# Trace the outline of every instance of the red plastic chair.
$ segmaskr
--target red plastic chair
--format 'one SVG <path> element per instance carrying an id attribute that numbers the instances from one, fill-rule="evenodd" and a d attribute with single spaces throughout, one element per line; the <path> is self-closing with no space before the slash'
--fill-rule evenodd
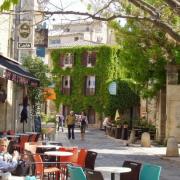
<path id="1" fill-rule="evenodd" d="M 78 156 L 77 163 L 74 165 L 77 165 L 83 168 L 85 167 L 85 162 L 88 150 L 84 148 L 81 148 L 78 154 Z"/>

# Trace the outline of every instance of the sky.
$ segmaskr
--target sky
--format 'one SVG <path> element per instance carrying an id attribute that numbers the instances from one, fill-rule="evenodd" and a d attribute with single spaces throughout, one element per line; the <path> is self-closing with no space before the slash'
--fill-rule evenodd
<path id="1" fill-rule="evenodd" d="M 86 9 L 86 5 L 79 0 L 49 0 L 49 3 L 47 3 L 47 9 L 51 11 L 57 11 L 62 9 L 66 11 L 69 10 L 84 12 L 85 12 L 87 8 Z M 60 21 L 64 21 L 65 23 L 66 19 L 77 19 L 81 16 L 70 15 L 72 16 L 68 15 L 55 15 L 51 18 L 51 22 L 52 24 L 57 23 Z"/>

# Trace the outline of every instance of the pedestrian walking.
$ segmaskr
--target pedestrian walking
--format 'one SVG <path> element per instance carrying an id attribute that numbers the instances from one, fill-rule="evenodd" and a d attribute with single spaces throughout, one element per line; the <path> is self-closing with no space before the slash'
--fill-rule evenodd
<path id="1" fill-rule="evenodd" d="M 67 114 L 66 121 L 68 129 L 68 139 L 72 139 L 70 138 L 75 139 L 74 131 L 75 125 L 75 120 L 76 118 L 74 114 L 74 111 L 70 111 L 70 113 L 68 116 Z"/>
<path id="2" fill-rule="evenodd" d="M 110 121 L 110 117 L 105 117 L 103 123 L 103 125 L 104 129 L 106 135 L 107 133 L 107 127 L 112 125 Z"/>
<path id="3" fill-rule="evenodd" d="M 57 119 L 57 123 L 58 125 L 57 130 L 58 132 L 61 126 L 62 132 L 65 130 L 63 129 L 64 123 L 64 115 L 63 117 L 62 113 L 60 113 L 56 115 Z"/>
<path id="4" fill-rule="evenodd" d="M 81 112 L 81 115 L 79 117 L 80 126 L 81 134 L 81 140 L 84 140 L 85 132 L 86 128 L 88 124 L 88 122 L 86 114 L 83 112 Z"/>

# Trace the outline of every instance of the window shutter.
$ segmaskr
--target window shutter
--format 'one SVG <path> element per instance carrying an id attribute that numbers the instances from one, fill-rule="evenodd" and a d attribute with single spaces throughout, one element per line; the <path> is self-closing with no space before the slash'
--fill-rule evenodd
<path id="1" fill-rule="evenodd" d="M 92 66 L 95 66 L 96 62 L 96 52 L 95 51 L 91 53 L 91 60 Z"/>
<path id="2" fill-rule="evenodd" d="M 61 79 L 61 92 L 64 93 L 64 76 L 62 76 Z"/>
<path id="3" fill-rule="evenodd" d="M 60 61 L 59 59 L 60 63 L 60 67 L 64 67 L 64 54 L 61 54 L 60 57 Z"/>
<path id="4" fill-rule="evenodd" d="M 75 55 L 77 54 L 73 53 L 71 55 L 72 66 L 74 66 L 75 62 Z"/>
<path id="5" fill-rule="evenodd" d="M 70 80 L 69 81 L 70 85 L 69 94 L 67 95 L 71 95 L 72 91 L 72 79 L 70 75 Z"/>
<path id="6" fill-rule="evenodd" d="M 84 79 L 84 85 L 83 90 L 85 97 L 87 95 L 86 90 L 87 92 L 87 76 L 85 76 Z"/>
<path id="7" fill-rule="evenodd" d="M 88 52 L 87 51 L 83 53 L 82 61 L 82 65 L 86 67 L 87 65 L 87 60 Z"/>

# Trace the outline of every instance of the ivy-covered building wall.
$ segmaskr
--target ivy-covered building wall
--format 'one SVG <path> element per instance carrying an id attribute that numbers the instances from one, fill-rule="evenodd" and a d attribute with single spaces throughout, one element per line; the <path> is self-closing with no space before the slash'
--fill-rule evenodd
<path id="1" fill-rule="evenodd" d="M 112 47 L 104 45 L 97 45 L 99 46 L 75 47 L 56 49 L 51 51 L 51 58 L 53 62 L 53 74 L 55 78 L 55 90 L 57 97 L 55 103 L 58 108 L 61 103 L 65 107 L 69 107 L 65 111 L 67 114 L 69 110 L 73 110 L 74 112 L 79 113 L 82 111 L 85 111 L 89 117 L 89 123 L 96 123 L 95 117 L 95 113 L 101 114 L 104 110 L 108 100 L 108 84 L 113 80 L 117 80 L 120 76 L 119 57 L 118 55 L 120 50 L 116 47 Z"/>

